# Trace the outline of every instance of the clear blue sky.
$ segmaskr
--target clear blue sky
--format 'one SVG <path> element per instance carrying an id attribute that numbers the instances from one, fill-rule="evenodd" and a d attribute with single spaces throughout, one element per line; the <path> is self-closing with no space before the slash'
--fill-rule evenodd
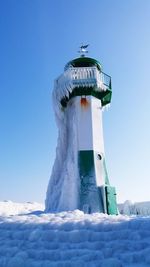
<path id="1" fill-rule="evenodd" d="M 135 201 L 150 200 L 150 87 L 150 0 L 144 0 L 85 0 L 9 0 L 0 0 L 0 7 L 0 200 L 9 199 L 13 201 L 33 201 L 44 202 L 48 182 L 55 156 L 55 150 L 57 138 L 57 130 L 52 106 L 51 95 L 54 79 L 63 72 L 64 65 L 71 59 L 78 56 L 77 51 L 81 42 L 90 43 L 90 56 L 96 58 L 102 63 L 104 71 L 112 76 L 113 96 L 111 108 L 104 113 L 104 130 L 106 155 L 108 171 L 111 184 L 116 185 L 119 202 L 129 199 Z"/>

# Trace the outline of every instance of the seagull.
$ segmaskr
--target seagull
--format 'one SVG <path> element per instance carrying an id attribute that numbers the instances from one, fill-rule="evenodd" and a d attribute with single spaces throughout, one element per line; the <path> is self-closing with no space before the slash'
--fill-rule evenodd
<path id="1" fill-rule="evenodd" d="M 85 45 L 82 45 L 80 46 L 81 52 L 87 52 L 85 53 L 89 52 L 86 50 L 89 45 L 89 44 Z"/>
<path id="2" fill-rule="evenodd" d="M 80 51 L 78 51 L 81 55 L 81 57 L 84 57 L 86 52 L 87 53 L 88 53 L 87 48 L 89 45 L 89 44 L 85 45 L 82 45 L 78 48 L 80 48 Z"/>
<path id="3" fill-rule="evenodd" d="M 89 45 L 89 44 L 85 45 L 81 45 L 80 48 L 82 49 L 86 49 Z"/>

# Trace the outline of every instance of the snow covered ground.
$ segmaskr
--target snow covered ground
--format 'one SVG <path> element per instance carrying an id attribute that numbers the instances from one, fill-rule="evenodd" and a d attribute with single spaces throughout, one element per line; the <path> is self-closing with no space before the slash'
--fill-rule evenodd
<path id="1" fill-rule="evenodd" d="M 7 201 L 0 202 L 0 216 L 4 216 L 15 215 L 31 213 L 31 212 L 40 210 L 41 211 L 43 210 L 44 212 L 44 206 L 45 205 L 34 202 L 17 203 L 15 203 L 11 201 L 5 200 Z"/>
<path id="2" fill-rule="evenodd" d="M 0 267 L 78 267 L 82 266 L 91 267 L 146 267 L 150 266 L 150 216 L 130 216 L 124 215 L 114 216 L 110 216 L 102 214 L 93 214 L 89 215 L 77 210 L 70 212 L 64 212 L 53 214 L 48 214 L 44 213 L 44 206 L 36 203 L 26 203 L 22 204 L 4 201 L 6 202 L 0 202 Z"/>
<path id="3" fill-rule="evenodd" d="M 132 203 L 132 202 L 128 200 L 126 201 L 122 204 L 120 204 L 118 205 L 120 213 L 122 214 L 131 215 L 150 215 L 150 201 L 144 202 L 138 202 Z"/>

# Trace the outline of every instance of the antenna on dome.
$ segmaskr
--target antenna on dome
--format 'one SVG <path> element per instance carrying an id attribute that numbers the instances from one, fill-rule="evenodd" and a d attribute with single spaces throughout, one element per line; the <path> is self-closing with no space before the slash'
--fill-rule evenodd
<path id="1" fill-rule="evenodd" d="M 85 54 L 88 53 L 87 47 L 88 49 L 89 44 L 85 45 L 82 44 L 79 48 L 81 49 L 77 52 L 81 54 L 81 57 L 85 57 Z"/>

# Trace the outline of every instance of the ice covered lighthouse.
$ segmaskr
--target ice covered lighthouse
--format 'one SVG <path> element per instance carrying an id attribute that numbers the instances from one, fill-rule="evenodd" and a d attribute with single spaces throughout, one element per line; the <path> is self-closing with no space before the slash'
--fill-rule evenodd
<path id="1" fill-rule="evenodd" d="M 100 212 L 110 214 L 117 214 L 116 193 L 114 187 L 110 186 L 106 168 L 104 148 L 102 120 L 102 112 L 105 106 L 109 104 L 111 100 L 112 91 L 111 86 L 111 77 L 103 72 L 101 64 L 97 60 L 85 56 L 83 47 L 81 47 L 81 57 L 72 60 L 66 64 L 63 74 L 56 78 L 53 93 L 53 102 L 58 129 L 58 139 L 56 151 L 56 156 L 49 183 L 45 203 L 47 212 L 54 212 L 78 209 L 88 213 Z"/>

